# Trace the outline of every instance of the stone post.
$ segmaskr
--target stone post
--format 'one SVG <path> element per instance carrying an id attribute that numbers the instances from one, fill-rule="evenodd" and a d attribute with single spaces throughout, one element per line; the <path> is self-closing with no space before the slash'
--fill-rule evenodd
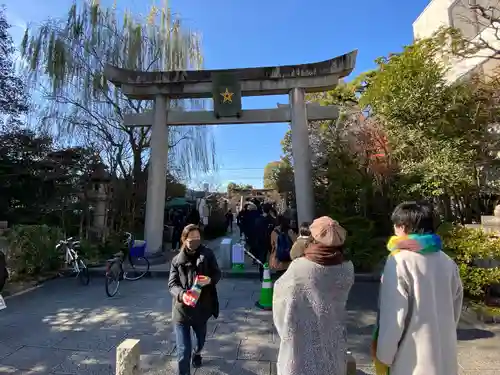
<path id="1" fill-rule="evenodd" d="M 107 202 L 106 185 L 102 182 L 97 182 L 96 185 L 97 190 L 95 193 L 95 205 L 93 221 L 93 225 L 99 234 L 99 236 L 104 236 L 107 228 Z"/>
<path id="2" fill-rule="evenodd" d="M 139 340 L 135 339 L 126 339 L 117 347 L 116 352 L 116 375 L 140 375 L 140 351 Z"/>
<path id="3" fill-rule="evenodd" d="M 294 167 L 294 174 L 295 190 L 298 224 L 305 222 L 312 222 L 315 208 L 313 190 L 311 158 L 305 97 L 305 90 L 300 88 L 295 88 L 290 91 L 289 96 L 290 100 L 292 152 Z"/>
<path id="4" fill-rule="evenodd" d="M 155 98 L 154 111 L 154 120 L 152 126 L 150 141 L 150 161 L 148 173 L 147 190 L 147 196 L 145 222 L 145 238 L 147 242 L 147 254 L 150 255 L 162 250 L 163 240 L 164 220 L 166 181 L 166 177 L 168 162 L 168 134 L 167 119 L 168 101 L 165 96 L 159 95 Z"/>

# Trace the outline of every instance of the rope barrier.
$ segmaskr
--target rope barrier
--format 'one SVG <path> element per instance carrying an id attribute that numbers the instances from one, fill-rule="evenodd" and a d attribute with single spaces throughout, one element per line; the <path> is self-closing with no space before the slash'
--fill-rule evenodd
<path id="1" fill-rule="evenodd" d="M 244 247 L 243 248 L 244 252 L 255 261 L 261 266 L 264 267 L 264 263 L 262 262 L 258 259 L 248 250 Z"/>

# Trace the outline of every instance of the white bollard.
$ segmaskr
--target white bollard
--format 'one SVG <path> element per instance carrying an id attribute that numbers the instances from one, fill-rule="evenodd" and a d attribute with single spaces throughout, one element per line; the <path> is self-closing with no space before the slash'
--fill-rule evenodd
<path id="1" fill-rule="evenodd" d="M 116 354 L 116 375 L 140 375 L 140 348 L 139 344 L 140 340 L 134 339 L 126 339 L 117 347 Z"/>

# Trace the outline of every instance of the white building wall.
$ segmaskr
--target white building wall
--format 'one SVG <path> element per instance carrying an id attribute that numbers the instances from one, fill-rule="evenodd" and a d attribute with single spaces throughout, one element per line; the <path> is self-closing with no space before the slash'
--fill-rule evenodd
<path id="1" fill-rule="evenodd" d="M 453 0 L 432 0 L 419 16 L 413 23 L 413 33 L 415 39 L 430 37 L 441 27 L 447 27 L 452 26 L 449 9 L 457 1 Z M 447 61 L 450 65 L 450 70 L 447 75 L 447 79 L 451 82 L 455 81 L 486 61 L 492 52 L 488 50 L 478 51 L 475 57 L 470 57 L 465 59 L 457 58 L 453 58 Z M 491 44 L 500 49 L 500 43 L 494 35 L 495 30 L 486 28 L 475 38 L 478 39 L 479 35 Z M 461 0 L 464 4 L 468 4 L 468 0 Z M 465 25 L 468 22 L 463 21 Z"/>
<path id="2" fill-rule="evenodd" d="M 450 6 L 455 0 L 432 0 L 414 22 L 413 25 L 413 34 L 415 39 L 420 39 L 429 37 L 442 26 L 446 27 L 450 26 L 450 20 L 448 10 Z"/>

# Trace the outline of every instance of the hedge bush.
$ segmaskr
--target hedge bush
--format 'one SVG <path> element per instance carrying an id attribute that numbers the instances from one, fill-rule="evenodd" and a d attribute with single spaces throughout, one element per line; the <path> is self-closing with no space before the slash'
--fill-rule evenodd
<path id="1" fill-rule="evenodd" d="M 12 279 L 35 276 L 45 272 L 57 270 L 61 267 L 63 258 L 62 254 L 54 248 L 59 240 L 63 238 L 63 234 L 60 228 L 52 227 L 45 225 L 17 225 L 10 229 L 7 235 L 8 244 L 9 248 L 7 252 L 7 263 Z"/>
<path id="2" fill-rule="evenodd" d="M 357 272 L 371 272 L 378 268 L 380 263 L 388 254 L 386 247 L 387 237 L 380 238 L 375 236 L 375 223 L 368 219 L 358 216 L 354 216 L 343 219 L 339 219 L 339 223 L 347 230 L 348 234 L 345 245 L 346 253 L 349 258 L 353 263 Z"/>
<path id="3" fill-rule="evenodd" d="M 459 268 L 466 296 L 476 300 L 484 300 L 486 289 L 491 285 L 500 283 L 500 267 L 486 269 L 478 267 L 476 261 L 484 259 L 500 259 L 500 239 L 479 229 L 472 229 L 461 226 L 456 226 L 449 224 L 444 224 L 437 230 L 443 241 L 443 250 L 449 254 L 455 261 Z"/>

